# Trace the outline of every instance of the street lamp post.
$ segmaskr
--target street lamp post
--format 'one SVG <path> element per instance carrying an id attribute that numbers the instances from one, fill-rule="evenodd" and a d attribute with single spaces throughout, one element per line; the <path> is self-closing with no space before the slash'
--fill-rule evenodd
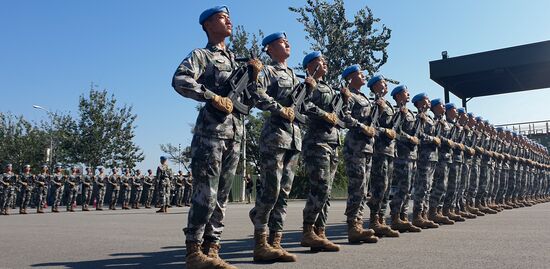
<path id="1" fill-rule="evenodd" d="M 53 163 L 53 158 L 54 154 L 53 147 L 53 117 L 51 112 L 47 109 L 41 106 L 37 105 L 33 105 L 33 108 L 40 110 L 42 110 L 46 112 L 50 118 L 50 147 L 49 166 L 51 167 Z"/>

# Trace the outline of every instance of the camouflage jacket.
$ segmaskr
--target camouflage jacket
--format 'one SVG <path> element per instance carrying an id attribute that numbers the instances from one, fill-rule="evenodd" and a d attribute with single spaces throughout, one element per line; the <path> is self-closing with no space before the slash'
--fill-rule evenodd
<path id="1" fill-rule="evenodd" d="M 143 175 L 139 174 L 140 175 L 136 175 L 132 178 L 132 182 L 131 183 L 134 188 L 140 190 L 143 188 L 143 184 L 144 180 L 145 177 Z"/>
<path id="2" fill-rule="evenodd" d="M 92 174 L 87 174 L 81 177 L 82 181 L 82 185 L 86 187 L 91 187 L 94 182 L 94 180 L 95 176 Z"/>
<path id="3" fill-rule="evenodd" d="M 22 190 L 23 188 L 27 190 L 28 190 L 32 189 L 34 184 L 35 178 L 35 176 L 30 173 L 24 173 L 19 176 L 18 184 Z"/>
<path id="4" fill-rule="evenodd" d="M 166 186 L 170 186 L 171 184 L 171 180 L 170 176 L 172 175 L 171 169 L 167 166 L 169 165 L 159 165 L 157 168 L 156 177 L 157 183 L 160 185 Z"/>
<path id="5" fill-rule="evenodd" d="M 307 131 L 304 137 L 304 147 L 311 145 L 320 145 L 328 143 L 329 144 L 340 145 L 340 141 L 339 137 L 340 133 L 339 129 L 325 121 L 322 117 L 327 113 L 333 113 L 331 103 L 333 99 L 338 93 L 325 82 L 321 80 L 322 81 L 317 81 L 316 89 L 314 89 L 306 105 L 306 114 L 308 117 Z"/>
<path id="6" fill-rule="evenodd" d="M 449 142 L 453 140 L 451 136 L 453 136 L 452 129 L 452 125 L 445 119 L 443 115 L 435 118 L 436 122 L 436 128 L 439 133 L 438 134 L 441 141 L 441 145 L 438 150 L 439 156 L 438 161 L 441 162 L 452 163 L 453 158 L 453 149 L 449 146 Z"/>
<path id="7" fill-rule="evenodd" d="M 122 187 L 126 188 L 130 188 L 133 181 L 133 177 L 130 175 L 123 175 L 122 177 L 121 175 L 120 183 Z"/>
<path id="8" fill-rule="evenodd" d="M 424 118 L 423 129 L 420 135 L 420 144 L 418 150 L 418 159 L 420 160 L 436 162 L 438 161 L 438 147 L 434 144 L 434 140 L 436 136 L 436 122 L 430 115 L 425 112 L 419 112 L 416 117 L 420 116 Z"/>
<path id="9" fill-rule="evenodd" d="M 378 127 L 378 129 L 384 128 L 389 129 L 393 129 L 395 120 L 394 116 L 395 112 L 394 107 L 383 97 L 378 97 L 375 100 L 376 107 L 373 109 L 378 109 L 378 118 L 374 120 L 378 123 L 373 127 Z M 382 132 L 378 132 L 375 139 L 374 148 L 375 154 L 383 154 L 391 157 L 395 157 L 395 140 L 389 138 Z"/>
<path id="10" fill-rule="evenodd" d="M 258 94 L 259 99 L 256 105 L 259 109 L 271 112 L 270 117 L 265 121 L 260 138 L 260 147 L 270 148 L 273 147 L 287 149 L 294 149 L 300 151 L 302 146 L 302 140 L 300 127 L 297 121 L 290 122 L 280 116 L 280 112 L 283 107 L 290 107 L 294 105 L 291 97 L 295 88 L 299 81 L 291 68 L 279 63 L 273 62 L 270 66 L 265 66 L 260 74 L 258 82 L 258 91 L 268 93 L 266 94 Z"/>
<path id="11" fill-rule="evenodd" d="M 80 181 L 80 175 L 76 174 L 76 175 L 74 174 L 69 176 L 66 182 L 67 187 L 70 188 L 76 188 L 76 186 Z"/>
<path id="12" fill-rule="evenodd" d="M 67 177 L 60 173 L 55 173 L 51 178 L 51 182 L 52 186 L 58 187 L 63 187 L 63 185 L 67 179 Z"/>
<path id="13" fill-rule="evenodd" d="M 148 175 L 144 176 L 144 180 L 143 181 L 144 185 L 148 185 L 149 187 L 153 187 L 154 189 L 155 177 L 152 173 L 151 175 Z"/>
<path id="14" fill-rule="evenodd" d="M 348 101 L 348 106 L 351 116 L 362 124 L 370 126 L 372 121 L 371 116 L 373 105 L 366 95 L 359 91 L 351 88 L 351 95 Z M 346 146 L 345 149 L 351 149 L 362 152 L 371 153 L 373 152 L 374 137 L 369 137 L 364 134 L 358 123 L 357 127 L 350 127 L 346 135 L 345 142 Z"/>
<path id="15" fill-rule="evenodd" d="M 37 175 L 35 179 L 35 187 L 44 187 L 48 186 L 50 179 L 50 175 L 46 173 L 42 173 L 38 175 Z"/>
<path id="16" fill-rule="evenodd" d="M 14 188 L 16 183 L 17 183 L 17 179 L 16 175 L 12 172 L 8 172 L 10 173 L 4 173 L 1 175 L 0 182 L 0 187 L 5 188 Z"/>
<path id="17" fill-rule="evenodd" d="M 414 136 L 416 132 L 416 128 L 421 127 L 420 123 L 416 120 L 421 121 L 421 118 L 416 118 L 412 111 L 404 106 L 405 107 L 400 108 L 398 112 L 401 118 L 400 123 L 395 122 L 395 124 L 400 126 L 395 126 L 397 131 L 396 145 L 397 157 L 402 159 L 417 160 L 417 146 L 409 141 Z"/>
<path id="18" fill-rule="evenodd" d="M 106 181 L 108 181 L 108 177 L 103 173 L 96 175 L 95 178 L 95 182 L 97 187 L 100 188 L 104 188 Z"/>
<path id="19" fill-rule="evenodd" d="M 116 190 L 120 190 L 120 175 L 116 174 L 112 174 L 108 179 L 108 181 L 112 189 Z"/>
<path id="20" fill-rule="evenodd" d="M 209 101 L 214 95 L 224 95 L 221 90 L 234 70 L 238 67 L 233 53 L 228 50 L 223 50 L 211 44 L 207 44 L 206 48 L 201 48 L 193 50 L 182 62 L 177 69 L 172 80 L 172 86 L 182 96 L 206 103 L 200 110 L 194 129 L 194 135 L 223 139 L 232 139 L 237 141 L 241 141 L 244 130 L 243 123 L 243 116 L 238 113 L 233 113 L 227 114 L 215 108 Z M 252 95 L 256 93 L 256 83 L 251 83 L 255 88 L 249 91 Z"/>

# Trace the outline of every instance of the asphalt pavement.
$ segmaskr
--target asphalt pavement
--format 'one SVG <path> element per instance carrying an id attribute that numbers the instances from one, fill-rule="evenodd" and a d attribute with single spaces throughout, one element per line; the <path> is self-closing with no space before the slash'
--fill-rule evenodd
<path id="1" fill-rule="evenodd" d="M 500 213 L 414 234 L 406 233 L 397 238 L 383 238 L 376 244 L 351 245 L 347 243 L 347 229 L 344 215 L 345 201 L 333 201 L 329 214 L 328 237 L 343 247 L 338 253 L 312 253 L 306 248 L 300 247 L 302 211 L 305 201 L 290 201 L 288 211 L 286 230 L 283 240 L 283 246 L 298 256 L 298 263 L 255 264 L 252 260 L 253 230 L 247 214 L 253 204 L 230 204 L 227 210 L 227 220 L 222 243 L 221 257 L 240 268 L 463 268 L 550 268 L 550 203 L 536 205 L 532 207 L 509 210 Z M 182 229 L 186 223 L 188 208 L 171 208 L 167 214 L 157 214 L 154 209 L 78 212 L 37 214 L 0 216 L 0 268 L 185 268 L 185 247 Z"/>

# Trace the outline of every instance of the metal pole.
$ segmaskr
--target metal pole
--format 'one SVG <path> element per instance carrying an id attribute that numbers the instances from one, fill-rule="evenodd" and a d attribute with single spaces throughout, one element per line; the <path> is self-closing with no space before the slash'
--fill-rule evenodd
<path id="1" fill-rule="evenodd" d="M 466 109 L 467 112 L 467 102 L 466 98 L 462 98 L 462 107 Z"/>
<path id="2" fill-rule="evenodd" d="M 181 172 L 181 160 L 182 162 L 181 157 L 181 144 L 178 144 L 178 174 L 180 170 Z"/>
<path id="3" fill-rule="evenodd" d="M 444 88 L 444 93 L 445 103 L 449 103 L 450 101 L 449 90 L 446 88 Z"/>
<path id="4" fill-rule="evenodd" d="M 33 108 L 45 111 L 46 112 L 50 119 L 50 152 L 49 165 L 51 169 L 53 165 L 54 152 L 53 145 L 53 114 L 47 109 L 41 106 L 37 105 L 33 105 Z"/>
<path id="5" fill-rule="evenodd" d="M 246 117 L 245 119 L 244 126 L 245 128 L 243 128 L 243 152 L 243 175 L 241 180 L 243 185 L 242 186 L 241 197 L 241 201 L 245 201 L 246 197 L 246 185 L 244 182 L 244 181 L 246 177 L 246 165 L 247 161 L 246 156 Z"/>

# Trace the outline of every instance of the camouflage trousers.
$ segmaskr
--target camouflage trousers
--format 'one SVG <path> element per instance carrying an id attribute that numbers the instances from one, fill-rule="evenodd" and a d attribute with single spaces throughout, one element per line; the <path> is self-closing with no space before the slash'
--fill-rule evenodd
<path id="1" fill-rule="evenodd" d="M 461 178 L 462 162 L 454 162 L 449 165 L 449 172 L 447 184 L 447 189 L 443 199 L 443 208 L 448 209 L 452 209 L 456 207 L 456 202 L 458 193 L 458 189 L 461 182 Z"/>
<path id="2" fill-rule="evenodd" d="M 519 198 L 521 193 L 521 189 L 522 179 L 521 180 L 522 174 L 522 170 L 518 168 L 516 168 L 516 170 L 514 174 L 515 176 L 514 183 L 514 191 L 513 196 L 515 199 Z"/>
<path id="3" fill-rule="evenodd" d="M 22 209 L 26 209 L 28 206 L 30 202 L 32 194 L 32 190 L 33 189 L 29 188 L 22 187 L 20 190 L 21 199 L 21 203 L 20 208 Z"/>
<path id="4" fill-rule="evenodd" d="M 389 195 L 389 186 L 391 182 L 388 182 L 392 176 L 393 172 L 393 158 L 389 156 L 382 154 L 374 154 L 372 162 L 371 179 L 371 197 L 367 204 L 369 207 L 371 214 L 377 214 L 384 215 L 387 207 L 387 202 Z"/>
<path id="5" fill-rule="evenodd" d="M 2 187 L 0 190 L 0 195 L 1 195 L 0 199 L 0 203 L 1 209 L 6 210 L 10 207 L 13 199 L 14 194 L 14 190 L 13 190 L 10 185 L 9 187 Z"/>
<path id="6" fill-rule="evenodd" d="M 465 211 L 466 201 L 466 189 L 468 186 L 469 181 L 470 177 L 470 168 L 472 163 L 471 159 L 465 159 L 461 166 L 460 177 L 459 182 L 457 187 L 456 208 L 462 211 Z"/>
<path id="7" fill-rule="evenodd" d="M 92 191 L 92 186 L 89 186 L 83 185 L 82 190 L 82 194 L 81 199 L 82 199 L 81 203 L 83 208 L 87 208 L 91 201 Z"/>
<path id="8" fill-rule="evenodd" d="M 500 173 L 499 180 L 498 189 L 496 190 L 495 201 L 499 203 L 503 203 L 505 198 L 505 194 L 507 189 L 507 184 L 509 173 L 509 169 L 504 167 L 500 169 Z"/>
<path id="9" fill-rule="evenodd" d="M 77 188 L 75 187 L 68 187 L 67 190 L 67 203 L 66 207 L 68 211 L 75 203 L 77 195 Z"/>
<path id="10" fill-rule="evenodd" d="M 120 190 L 118 189 L 113 189 L 111 193 L 111 197 L 110 204 L 111 207 L 116 207 L 117 201 L 118 203 L 119 194 Z"/>
<path id="11" fill-rule="evenodd" d="M 480 170 L 481 166 L 479 160 L 480 159 L 474 158 L 472 164 L 470 168 L 470 175 L 468 184 L 467 195 L 466 194 L 467 199 L 466 199 L 469 204 L 474 204 L 474 199 L 476 198 L 478 190 L 478 186 L 480 175 Z"/>
<path id="12" fill-rule="evenodd" d="M 124 206 L 128 204 L 130 199 L 131 190 L 129 186 L 123 186 L 121 190 L 122 199 L 123 205 Z"/>
<path id="13" fill-rule="evenodd" d="M 304 153 L 304 162 L 307 175 L 309 177 L 310 189 L 303 213 L 303 225 L 314 225 L 317 227 L 325 227 L 328 216 L 328 210 L 330 207 L 330 196 L 333 182 L 337 167 L 338 161 L 337 144 L 319 144 L 309 145 Z"/>
<path id="14" fill-rule="evenodd" d="M 34 191 L 36 195 L 36 206 L 39 208 L 44 208 L 46 204 L 47 193 L 48 191 L 46 187 L 38 185 L 38 186 L 35 187 Z"/>
<path id="15" fill-rule="evenodd" d="M 267 231 L 268 227 L 270 232 L 282 232 L 287 212 L 287 200 L 291 191 L 293 181 L 298 164 L 299 155 L 299 151 L 291 149 L 287 149 L 272 147 L 261 147 L 260 154 L 261 175 L 256 184 L 257 195 L 254 208 L 250 209 L 249 216 L 254 226 L 255 231 Z"/>
<path id="16" fill-rule="evenodd" d="M 167 183 L 162 183 L 158 185 L 159 193 L 159 198 L 158 200 L 161 207 L 168 206 L 170 205 L 171 190 L 170 185 L 166 182 Z"/>
<path id="17" fill-rule="evenodd" d="M 183 199 L 184 187 L 182 186 L 176 186 L 175 193 L 175 204 L 178 206 L 182 204 L 183 203 Z"/>
<path id="18" fill-rule="evenodd" d="M 496 198 L 496 191 L 498 192 L 499 185 L 500 179 L 500 168 L 499 168 L 495 166 L 490 168 L 490 175 L 491 175 L 488 182 L 488 187 L 487 189 L 488 195 L 486 199 L 491 200 L 495 198 Z"/>
<path id="19" fill-rule="evenodd" d="M 413 204 L 413 211 L 419 213 L 427 209 L 427 199 L 429 194 L 431 190 L 432 182 L 434 176 L 435 168 L 437 162 L 433 161 L 425 160 L 420 160 L 417 164 L 417 170 L 415 176 L 414 183 Z"/>
<path id="20" fill-rule="evenodd" d="M 105 187 L 99 187 L 97 191 L 97 196 L 96 207 L 98 208 L 102 208 L 104 203 L 105 191 Z"/>
<path id="21" fill-rule="evenodd" d="M 138 188 L 135 188 L 134 190 L 134 194 L 133 205 L 137 207 L 140 203 L 142 195 L 143 189 L 142 187 Z"/>
<path id="22" fill-rule="evenodd" d="M 347 222 L 349 223 L 356 220 L 362 220 L 366 202 L 368 188 L 370 177 L 372 154 L 358 150 L 354 150 L 347 147 L 344 151 L 345 166 L 348 179 L 348 195 L 345 213 L 347 217 Z"/>
<path id="23" fill-rule="evenodd" d="M 190 204 L 191 198 L 193 191 L 193 187 L 191 186 L 187 186 L 184 191 L 184 199 L 183 199 L 185 204 Z"/>
<path id="24" fill-rule="evenodd" d="M 397 187 L 390 203 L 390 209 L 392 215 L 401 213 L 406 214 L 408 213 L 408 204 L 414 172 L 414 167 L 415 161 L 413 160 L 402 158 L 394 158 L 393 182 L 392 184 Z"/>
<path id="25" fill-rule="evenodd" d="M 482 161 L 481 165 L 481 169 L 478 186 L 478 189 L 476 197 L 476 205 L 485 202 L 485 201 L 488 195 L 488 187 L 489 181 L 492 176 L 491 174 L 492 170 L 489 165 L 489 163 Z"/>
<path id="26" fill-rule="evenodd" d="M 429 207 L 438 207 L 442 205 L 443 199 L 444 194 L 446 193 L 449 174 L 449 162 L 441 161 L 437 163 L 434 174 L 431 191 L 429 197 Z"/>
<path id="27" fill-rule="evenodd" d="M 53 205 L 53 209 L 57 209 L 58 207 L 61 203 L 62 196 L 64 189 L 64 187 L 62 186 L 53 185 L 52 189 L 53 201 L 54 199 Z"/>
<path id="28" fill-rule="evenodd" d="M 146 189 L 145 194 L 145 199 L 144 197 L 145 205 L 146 207 L 150 207 L 152 203 L 153 198 L 155 190 L 156 189 L 152 186 L 150 186 Z"/>
<path id="29" fill-rule="evenodd" d="M 203 239 L 209 242 L 219 243 L 224 227 L 224 217 L 231 187 L 239 160 L 241 145 L 240 141 L 212 138 L 195 135 L 191 145 L 193 184 L 193 193 L 191 201 L 192 204 L 188 216 L 188 222 L 187 226 L 184 230 L 187 242 L 202 242 Z"/>

